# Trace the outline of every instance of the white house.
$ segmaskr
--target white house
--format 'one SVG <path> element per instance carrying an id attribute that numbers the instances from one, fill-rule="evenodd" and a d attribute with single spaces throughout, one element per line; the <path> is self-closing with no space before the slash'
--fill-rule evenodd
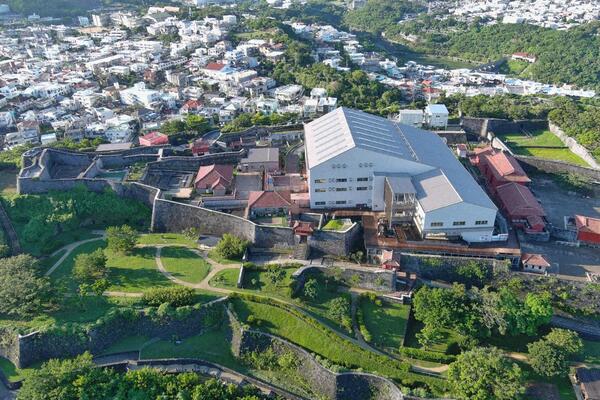
<path id="1" fill-rule="evenodd" d="M 452 152 L 436 134 L 359 111 L 341 107 L 305 125 L 305 146 L 311 208 L 317 209 L 362 208 L 386 212 L 391 226 L 395 221 L 413 222 L 423 237 L 460 237 L 469 242 L 485 242 L 491 240 L 497 209 L 490 199 L 465 168 L 457 161 Z"/>
<path id="2" fill-rule="evenodd" d="M 438 128 L 445 129 L 448 124 L 448 119 L 449 113 L 445 105 L 441 104 L 429 104 L 425 109 L 425 116 L 424 121 L 427 126 L 434 128 Z"/>
<path id="3" fill-rule="evenodd" d="M 161 93 L 158 91 L 146 88 L 145 82 L 139 82 L 132 87 L 120 91 L 120 98 L 122 103 L 126 105 L 142 105 L 150 109 L 153 103 L 160 101 L 161 97 Z"/>
<path id="4" fill-rule="evenodd" d="M 420 128 L 423 124 L 424 115 L 422 110 L 414 110 L 409 109 L 405 110 L 399 110 L 398 121 L 402 124 L 409 125 L 415 127 Z"/>

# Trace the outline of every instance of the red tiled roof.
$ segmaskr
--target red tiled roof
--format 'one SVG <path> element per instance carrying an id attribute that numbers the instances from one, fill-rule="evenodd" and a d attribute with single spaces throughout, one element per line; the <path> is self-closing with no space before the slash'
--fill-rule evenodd
<path id="1" fill-rule="evenodd" d="M 147 134 L 139 138 L 141 146 L 142 145 L 154 145 L 167 144 L 169 141 L 168 136 L 156 131 Z"/>
<path id="2" fill-rule="evenodd" d="M 528 183 L 531 181 L 530 180 L 516 159 L 509 154 L 501 151 L 497 151 L 489 146 L 485 148 L 475 149 L 476 157 L 478 157 L 478 161 L 485 163 L 494 176 L 498 179 L 502 179 L 515 182 Z"/>
<path id="3" fill-rule="evenodd" d="M 290 192 L 284 191 L 275 192 L 273 191 L 253 191 L 249 193 L 248 206 L 249 209 L 256 208 L 278 208 L 289 207 L 292 205 L 291 200 L 291 196 Z"/>
<path id="4" fill-rule="evenodd" d="M 591 233 L 600 234 L 600 219 L 579 215 L 575 215 L 575 219 L 577 230 L 581 232 L 587 232 Z"/>
<path id="5" fill-rule="evenodd" d="M 198 186 L 214 188 L 219 184 L 226 186 L 231 184 L 233 177 L 233 172 L 234 166 L 229 164 L 215 164 L 211 165 L 203 166 L 200 167 L 195 180 L 195 185 Z"/>
<path id="6" fill-rule="evenodd" d="M 500 186 L 496 189 L 498 197 L 504 209 L 509 215 L 512 218 L 518 217 L 519 218 L 534 216 L 544 217 L 546 214 L 542 207 L 528 188 L 513 182 L 511 182 Z"/>
<path id="7" fill-rule="evenodd" d="M 205 69 L 215 71 L 219 71 L 225 67 L 226 65 L 227 64 L 219 63 L 208 63 L 205 68 Z"/>
<path id="8" fill-rule="evenodd" d="M 540 254 L 532 254 L 524 253 L 522 257 L 522 263 L 532 265 L 546 267 L 550 267 L 550 263 L 546 260 L 544 256 Z"/>

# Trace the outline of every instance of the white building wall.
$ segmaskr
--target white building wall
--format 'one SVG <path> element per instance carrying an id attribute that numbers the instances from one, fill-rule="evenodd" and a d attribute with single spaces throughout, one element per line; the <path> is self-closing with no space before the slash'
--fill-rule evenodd
<path id="1" fill-rule="evenodd" d="M 424 213 L 423 224 L 419 227 L 422 233 L 436 233 L 459 234 L 466 242 L 489 242 L 492 236 L 496 214 L 496 210 L 483 207 L 463 202 L 435 210 Z M 487 224 L 477 224 L 476 221 L 487 221 Z M 465 222 L 465 225 L 454 225 L 455 222 Z M 442 222 L 443 226 L 431 226 L 433 224 Z"/>
<path id="2" fill-rule="evenodd" d="M 374 176 L 375 172 L 419 174 L 432 169 L 430 166 L 381 154 L 358 148 L 354 148 L 312 168 L 308 171 L 310 202 L 311 208 L 335 208 L 354 207 L 358 204 L 363 204 L 377 211 L 384 209 L 383 190 L 384 176 Z M 357 190 L 366 186 L 367 190 Z M 369 179 L 363 182 L 358 179 Z M 315 182 L 320 179 L 324 182 Z"/>

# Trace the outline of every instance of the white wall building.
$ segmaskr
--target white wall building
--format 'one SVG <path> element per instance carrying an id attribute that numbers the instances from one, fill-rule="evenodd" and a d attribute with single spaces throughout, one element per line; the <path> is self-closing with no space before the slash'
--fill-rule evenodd
<path id="1" fill-rule="evenodd" d="M 399 110 L 398 120 L 401 124 L 408 125 L 415 127 L 420 128 L 423 124 L 424 115 L 422 110 L 414 110 L 409 109 L 405 110 Z"/>
<path id="2" fill-rule="evenodd" d="M 445 105 L 441 104 L 431 104 L 426 107 L 424 112 L 425 116 L 424 121 L 427 126 L 434 128 L 440 128 L 444 129 L 448 126 L 448 121 L 449 113 Z"/>
<path id="3" fill-rule="evenodd" d="M 310 123 L 305 125 L 305 145 L 311 209 L 331 209 L 365 207 L 377 211 L 384 211 L 390 215 L 390 221 L 407 217 L 417 226 L 423 237 L 460 237 L 469 242 L 485 242 L 491 240 L 497 209 L 487 195 L 437 135 L 362 112 L 341 107 Z"/>
<path id="4" fill-rule="evenodd" d="M 153 103 L 158 102 L 161 98 L 161 93 L 158 91 L 146 88 L 145 82 L 138 82 L 133 87 L 126 89 L 120 91 L 120 98 L 122 103 L 126 105 L 142 105 L 150 109 Z"/>

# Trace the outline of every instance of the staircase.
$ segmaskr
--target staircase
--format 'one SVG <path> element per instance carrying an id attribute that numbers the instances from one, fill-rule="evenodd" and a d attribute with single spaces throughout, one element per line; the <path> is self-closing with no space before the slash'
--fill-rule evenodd
<path id="1" fill-rule="evenodd" d="M 293 254 L 293 259 L 302 260 L 308 260 L 310 253 L 310 246 L 306 243 L 300 243 L 295 246 Z"/>

